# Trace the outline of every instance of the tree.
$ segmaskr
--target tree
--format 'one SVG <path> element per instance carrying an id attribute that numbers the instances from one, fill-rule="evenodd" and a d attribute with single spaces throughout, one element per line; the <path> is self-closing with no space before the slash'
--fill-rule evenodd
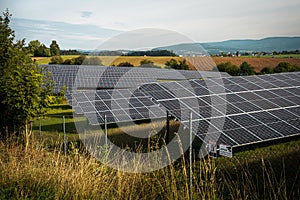
<path id="1" fill-rule="evenodd" d="M 165 63 L 166 66 L 173 69 L 180 70 L 187 70 L 189 69 L 189 65 L 187 64 L 186 59 L 182 60 L 181 59 L 178 63 L 177 60 L 173 59 L 171 59 Z"/>
<path id="2" fill-rule="evenodd" d="M 185 58 L 184 60 L 180 60 L 179 63 L 179 69 L 186 70 L 190 69 L 189 68 L 189 65 L 187 63 Z"/>
<path id="3" fill-rule="evenodd" d="M 24 132 L 26 148 L 28 148 L 30 136 L 32 132 L 32 122 L 35 117 L 44 113 L 49 104 L 53 99 L 52 92 L 52 85 L 48 78 L 48 76 L 41 73 L 41 68 L 33 63 L 25 47 L 25 40 L 18 41 L 14 42 L 14 31 L 9 27 L 10 15 L 7 9 L 6 12 L 0 18 L 0 27 L 1 31 L 0 38 L 0 84 L 0 136 L 2 139 L 14 135 L 18 136 Z"/>
<path id="4" fill-rule="evenodd" d="M 48 48 L 43 44 L 41 44 L 34 52 L 34 56 L 46 57 L 50 57 L 51 56 L 50 49 Z"/>
<path id="5" fill-rule="evenodd" d="M 45 45 L 38 40 L 33 40 L 28 43 L 27 49 L 29 53 L 33 54 L 33 56 L 47 57 L 51 56 L 50 49 L 45 46 Z"/>
<path id="6" fill-rule="evenodd" d="M 175 59 L 171 59 L 165 63 L 165 65 L 171 68 L 175 68 L 175 70 L 178 66 L 178 64 L 176 60 Z"/>
<path id="7" fill-rule="evenodd" d="M 51 56 L 56 56 L 60 55 L 60 48 L 56 41 L 54 39 L 50 45 L 50 52 Z"/>
<path id="8" fill-rule="evenodd" d="M 29 53 L 31 53 L 33 56 L 34 54 L 34 52 L 41 46 L 41 42 L 38 40 L 33 40 L 28 43 L 28 48 L 27 46 Z"/>
<path id="9" fill-rule="evenodd" d="M 253 67 L 249 64 L 247 62 L 243 62 L 240 66 L 240 75 L 255 75 L 256 73 L 254 67 Z"/>

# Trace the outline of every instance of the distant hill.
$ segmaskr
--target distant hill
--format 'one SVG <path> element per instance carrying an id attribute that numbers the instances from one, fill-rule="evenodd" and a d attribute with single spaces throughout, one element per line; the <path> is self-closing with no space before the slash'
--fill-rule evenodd
<path id="1" fill-rule="evenodd" d="M 243 52 L 254 52 L 258 51 L 262 52 L 285 51 L 300 50 L 300 37 L 271 37 L 258 40 L 231 40 L 220 42 L 198 43 L 180 44 L 164 47 L 159 47 L 155 49 L 163 49 L 170 50 L 178 54 L 186 55 L 184 54 L 203 53 L 204 55 L 204 49 L 210 54 L 218 54 L 221 52 L 234 52 L 238 51 Z M 203 47 L 203 49 L 200 48 Z"/>

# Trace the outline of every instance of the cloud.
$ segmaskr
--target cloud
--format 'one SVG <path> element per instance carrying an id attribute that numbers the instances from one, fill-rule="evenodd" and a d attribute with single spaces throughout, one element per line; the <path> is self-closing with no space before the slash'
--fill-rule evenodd
<path id="1" fill-rule="evenodd" d="M 51 40 L 57 40 L 57 41 L 62 49 L 66 48 L 67 49 L 71 48 L 74 49 L 85 49 L 89 50 L 94 49 L 104 41 L 120 33 L 120 31 L 116 30 L 103 28 L 95 25 L 81 24 L 73 24 L 62 22 L 58 22 L 42 20 L 33 20 L 27 19 L 13 18 L 11 21 L 11 26 L 13 30 L 15 30 L 16 35 L 16 39 L 21 39 L 26 38 L 26 42 L 33 40 L 38 40 L 49 46 Z"/>
<path id="2" fill-rule="evenodd" d="M 81 13 L 81 17 L 84 18 L 89 18 L 93 13 L 89 11 L 82 11 Z"/>

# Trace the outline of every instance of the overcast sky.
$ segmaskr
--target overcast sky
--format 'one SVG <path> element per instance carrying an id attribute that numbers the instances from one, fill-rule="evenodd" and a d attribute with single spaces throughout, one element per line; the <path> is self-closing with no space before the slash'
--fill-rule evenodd
<path id="1" fill-rule="evenodd" d="M 1 4 L 1 8 L 8 8 L 15 18 L 52 21 L 74 24 L 87 24 L 115 30 L 128 31 L 143 28 L 160 28 L 178 32 L 187 36 L 193 40 L 201 42 L 214 41 L 221 41 L 231 39 L 255 39 L 273 36 L 300 36 L 300 0 L 254 0 L 250 1 L 234 0 L 179 0 L 104 0 L 58 0 L 45 1 L 41 0 L 0 0 Z"/>

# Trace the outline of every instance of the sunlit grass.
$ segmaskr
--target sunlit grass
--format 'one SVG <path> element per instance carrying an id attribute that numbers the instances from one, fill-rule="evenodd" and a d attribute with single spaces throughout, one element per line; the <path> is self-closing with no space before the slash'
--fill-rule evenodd
<path id="1" fill-rule="evenodd" d="M 292 141 L 265 147 L 235 153 L 233 158 L 220 157 L 216 159 L 210 159 L 194 160 L 192 165 L 193 175 L 193 188 L 190 192 L 189 163 L 186 157 L 179 158 L 176 162 L 162 169 L 146 173 L 127 173 L 110 168 L 89 155 L 82 146 L 78 134 L 72 132 L 72 128 L 67 128 L 68 154 L 64 157 L 63 148 L 63 137 L 61 126 L 62 122 L 60 116 L 73 111 L 66 105 L 54 105 L 48 116 L 42 121 L 44 125 L 41 135 L 35 125 L 34 137 L 31 146 L 26 153 L 23 145 L 12 142 L 0 143 L 0 199 L 148 199 L 191 199 L 191 194 L 194 199 L 298 199 L 300 192 L 300 139 Z M 142 124 L 136 127 L 126 126 L 122 130 L 116 127 L 110 127 L 109 132 L 110 139 L 125 143 L 129 142 L 124 137 L 125 132 L 135 131 L 147 134 L 155 129 L 155 125 Z M 148 142 L 152 149 L 161 146 L 153 140 Z M 134 151 L 144 149 L 137 146 L 131 145 Z M 139 169 L 139 161 L 132 161 Z M 69 125 L 73 123 L 72 118 L 68 118 Z M 163 122 L 157 122 L 157 127 L 161 127 Z M 159 161 L 151 160 L 155 163 Z"/>

